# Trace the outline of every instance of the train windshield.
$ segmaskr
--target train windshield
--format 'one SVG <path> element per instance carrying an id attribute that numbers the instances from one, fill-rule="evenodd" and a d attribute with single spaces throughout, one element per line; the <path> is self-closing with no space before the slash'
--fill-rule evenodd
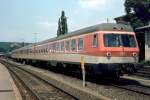
<path id="1" fill-rule="evenodd" d="M 134 35 L 124 34 L 104 34 L 104 46 L 107 47 L 122 47 L 120 46 L 125 47 L 136 47 L 136 43 L 135 40 Z"/>

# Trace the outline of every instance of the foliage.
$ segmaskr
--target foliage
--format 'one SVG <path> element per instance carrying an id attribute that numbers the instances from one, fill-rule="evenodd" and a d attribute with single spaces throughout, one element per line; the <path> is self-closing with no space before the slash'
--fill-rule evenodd
<path id="1" fill-rule="evenodd" d="M 61 16 L 58 21 L 58 25 L 57 36 L 64 35 L 62 34 L 67 34 L 68 32 L 67 19 L 66 15 L 65 17 L 65 13 L 66 12 L 62 11 Z"/>
<path id="2" fill-rule="evenodd" d="M 135 16 L 130 19 L 130 23 L 134 30 L 135 28 L 136 30 L 136 28 L 144 26 L 144 23 L 139 19 L 137 19 L 139 18 Z"/>
<path id="3" fill-rule="evenodd" d="M 144 60 L 140 62 L 140 64 L 150 66 L 150 61 L 146 61 Z"/>
<path id="4" fill-rule="evenodd" d="M 6 49 L 2 48 L 0 48 L 0 52 L 6 52 Z"/>
<path id="5" fill-rule="evenodd" d="M 24 43 L 10 42 L 0 42 L 0 52 L 7 53 L 15 49 L 22 47 L 26 45 L 29 45 L 31 43 Z"/>
<path id="6" fill-rule="evenodd" d="M 126 0 L 124 6 L 125 4 L 125 10 L 127 14 L 127 16 L 128 16 L 130 20 L 130 24 L 132 25 L 134 29 L 141 26 L 147 25 L 150 20 L 150 0 Z"/>

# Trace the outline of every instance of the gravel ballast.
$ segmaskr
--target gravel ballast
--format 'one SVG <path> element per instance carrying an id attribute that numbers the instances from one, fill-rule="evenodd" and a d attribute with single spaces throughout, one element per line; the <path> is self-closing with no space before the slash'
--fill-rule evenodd
<path id="1" fill-rule="evenodd" d="M 109 85 L 101 84 L 97 84 L 89 82 L 86 82 L 86 87 L 82 87 L 82 80 L 75 78 L 64 75 L 57 73 L 52 72 L 50 71 L 37 68 L 33 67 L 29 65 L 20 65 L 20 67 L 24 68 L 33 72 L 34 72 L 40 76 L 45 78 L 49 81 L 53 83 L 53 85 L 55 85 L 62 88 L 64 90 L 70 93 L 71 92 L 73 93 L 71 94 L 78 96 L 81 100 L 81 98 L 85 100 L 95 99 L 97 99 L 92 97 L 99 97 L 97 98 L 98 100 L 100 96 L 101 98 L 102 99 L 110 99 L 110 98 L 114 100 L 150 100 L 150 96 L 145 96 L 147 95 L 140 94 L 125 90 L 114 87 Z M 69 87 L 64 86 L 67 84 Z M 77 90 L 79 91 L 74 91 Z M 46 76 L 48 77 L 45 77 Z M 59 83 L 61 84 L 58 84 Z M 84 94 L 85 93 L 87 94 Z"/>

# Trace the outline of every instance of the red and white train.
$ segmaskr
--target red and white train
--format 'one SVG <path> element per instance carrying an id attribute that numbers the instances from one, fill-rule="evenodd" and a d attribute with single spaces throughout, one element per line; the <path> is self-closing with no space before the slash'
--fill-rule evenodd
<path id="1" fill-rule="evenodd" d="M 61 64 L 64 66 L 73 65 L 80 66 L 81 56 L 85 57 L 84 58 L 85 64 L 85 69 L 89 72 L 97 74 L 100 74 L 113 75 L 118 77 L 123 71 L 128 70 L 132 71 L 135 70 L 136 63 L 138 63 L 138 60 L 139 50 L 135 34 L 130 26 L 120 24 L 108 23 L 102 23 L 104 24 L 100 24 L 85 28 L 57 37 L 44 41 L 31 45 L 12 51 L 11 57 L 15 59 L 18 59 L 28 61 L 33 61 L 31 60 L 40 61 L 47 61 L 52 63 Z"/>

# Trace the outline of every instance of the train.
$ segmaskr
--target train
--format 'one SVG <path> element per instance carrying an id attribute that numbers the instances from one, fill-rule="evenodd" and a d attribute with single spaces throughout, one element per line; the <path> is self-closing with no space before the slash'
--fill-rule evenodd
<path id="1" fill-rule="evenodd" d="M 99 24 L 84 28 L 79 30 L 55 37 L 50 39 L 20 48 L 12 51 L 11 54 L 11 58 L 15 59 L 16 60 L 21 60 L 26 62 L 33 61 L 43 61 L 48 62 L 52 65 L 55 65 L 59 70 L 59 67 L 68 67 L 70 70 L 73 69 L 73 66 L 80 68 L 81 64 L 81 58 L 85 59 L 84 60 L 84 64 L 86 72 L 96 75 L 104 75 L 113 77 L 117 78 L 124 74 L 126 72 L 135 72 L 138 64 L 139 54 L 139 49 L 135 34 L 133 30 L 130 26 L 121 24 L 111 23 L 101 23 L 103 24 Z"/>

